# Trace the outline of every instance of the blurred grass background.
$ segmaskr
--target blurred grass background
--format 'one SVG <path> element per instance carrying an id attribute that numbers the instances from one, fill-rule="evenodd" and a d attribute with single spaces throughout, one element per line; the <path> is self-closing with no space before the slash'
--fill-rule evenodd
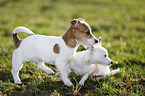
<path id="1" fill-rule="evenodd" d="M 0 0 L 0 95 L 19 95 L 23 96 L 25 95 L 32 96 L 43 95 L 41 96 L 54 95 L 116 95 L 145 95 L 145 57 L 144 59 L 145 53 L 145 11 L 144 0 Z M 90 25 L 93 33 L 97 38 L 102 37 L 102 45 L 109 51 L 109 55 L 114 62 L 118 62 L 118 64 L 115 63 L 110 69 L 114 69 L 120 67 L 121 71 L 117 74 L 106 79 L 98 81 L 92 81 L 88 79 L 85 84 L 81 89 L 77 88 L 69 88 L 64 85 L 60 78 L 53 75 L 48 75 L 34 66 L 30 63 L 26 62 L 20 72 L 20 78 L 24 83 L 21 85 L 14 85 L 11 73 L 11 66 L 12 54 L 15 48 L 12 39 L 12 32 L 15 27 L 20 26 L 24 26 L 30 29 L 37 34 L 52 35 L 59 36 L 63 34 L 70 25 L 70 21 L 75 18 L 80 18 L 80 17 L 85 19 Z M 81 79 L 72 73 L 70 78 L 73 83 L 77 83 L 74 79 L 75 77 L 77 80 Z M 29 34 L 21 33 L 18 35 L 22 38 L 26 38 Z M 55 66 L 47 65 L 50 67 L 57 73 Z M 79 51 L 84 50 L 82 46 L 77 50 Z"/>

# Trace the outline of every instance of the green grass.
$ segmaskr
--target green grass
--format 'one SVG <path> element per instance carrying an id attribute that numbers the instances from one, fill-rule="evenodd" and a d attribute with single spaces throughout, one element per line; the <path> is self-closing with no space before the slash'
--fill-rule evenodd
<path id="1" fill-rule="evenodd" d="M 44 96 L 71 95 L 132 95 L 141 95 L 145 95 L 145 45 L 145 11 L 144 0 L 34 0 L 0 0 L 0 95 L 4 95 L 33 96 L 37 96 L 39 95 Z M 115 75 L 103 80 L 97 81 L 91 81 L 89 78 L 82 87 L 70 88 L 64 85 L 60 78 L 54 75 L 48 75 L 34 66 L 30 62 L 25 62 L 23 67 L 20 73 L 20 77 L 23 83 L 22 85 L 15 85 L 12 77 L 11 70 L 11 66 L 12 54 L 15 48 L 12 39 L 12 32 L 15 27 L 20 26 L 25 26 L 32 30 L 35 34 L 54 35 L 59 36 L 64 33 L 70 24 L 70 20 L 80 17 L 84 18 L 90 25 L 92 29 L 93 33 L 97 38 L 102 37 L 102 43 L 105 48 L 109 51 L 109 57 L 115 62 L 119 63 L 112 65 L 111 69 L 121 68 L 121 71 Z M 70 79 L 75 85 L 81 77 L 77 77 L 73 72 L 70 77 Z M 28 35 L 24 33 L 20 33 L 19 35 L 22 39 L 28 36 Z M 51 68 L 56 72 L 57 72 L 56 66 L 48 65 Z M 82 45 L 77 51 L 83 50 Z"/>

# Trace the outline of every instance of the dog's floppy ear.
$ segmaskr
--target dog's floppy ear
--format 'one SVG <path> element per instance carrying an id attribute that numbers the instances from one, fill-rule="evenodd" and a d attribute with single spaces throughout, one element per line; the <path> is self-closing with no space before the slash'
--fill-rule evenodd
<path id="1" fill-rule="evenodd" d="M 78 19 L 74 19 L 70 22 L 72 27 L 75 27 L 78 22 Z"/>
<path id="2" fill-rule="evenodd" d="M 101 35 L 98 40 L 98 43 L 97 43 L 93 45 L 94 47 L 97 46 L 102 46 L 101 41 Z"/>
<path id="3" fill-rule="evenodd" d="M 100 35 L 98 42 L 99 40 L 99 45 L 101 46 L 102 45 L 101 42 L 101 37 Z"/>
<path id="4" fill-rule="evenodd" d="M 80 23 L 82 21 L 86 21 L 82 18 L 77 18 L 79 19 L 74 19 L 70 22 L 72 27 L 75 27 L 77 23 Z"/>

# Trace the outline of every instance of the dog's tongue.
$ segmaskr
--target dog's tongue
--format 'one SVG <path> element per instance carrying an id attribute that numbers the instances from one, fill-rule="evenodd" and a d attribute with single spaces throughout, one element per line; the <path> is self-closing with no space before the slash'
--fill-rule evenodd
<path id="1" fill-rule="evenodd" d="M 108 65 L 109 67 L 113 65 L 111 64 Z"/>

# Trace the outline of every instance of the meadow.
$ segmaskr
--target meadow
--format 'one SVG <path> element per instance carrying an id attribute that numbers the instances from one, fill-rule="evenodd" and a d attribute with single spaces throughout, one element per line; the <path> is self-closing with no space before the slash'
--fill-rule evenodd
<path id="1" fill-rule="evenodd" d="M 98 96 L 111 95 L 124 96 L 128 95 L 133 96 L 145 96 L 145 32 L 145 11 L 144 0 L 0 0 L 0 95 L 4 96 L 8 95 L 9 96 L 64 96 L 68 95 L 89 96 Z M 52 35 L 59 36 L 63 34 L 70 25 L 70 21 L 75 18 L 80 18 L 80 17 L 85 19 L 85 21 L 89 23 L 92 29 L 93 33 L 98 39 L 100 35 L 102 38 L 102 45 L 109 51 L 109 56 L 115 63 L 109 68 L 113 69 L 120 68 L 120 72 L 115 75 L 99 81 L 86 80 L 85 85 L 81 87 L 76 85 L 81 77 L 76 76 L 74 73 L 71 74 L 70 79 L 76 86 L 75 88 L 65 86 L 59 77 L 54 75 L 49 75 L 39 69 L 29 62 L 24 62 L 24 65 L 19 74 L 23 84 L 19 85 L 15 85 L 11 72 L 12 64 L 12 54 L 15 48 L 12 38 L 12 32 L 15 27 L 20 26 L 24 26 L 32 30 L 35 34 Z M 25 38 L 30 35 L 24 33 L 20 33 L 19 36 L 21 38 Z M 56 73 L 57 71 L 56 66 L 50 65 L 46 65 L 52 68 Z M 80 46 L 77 51 L 84 50 L 84 46 Z"/>

